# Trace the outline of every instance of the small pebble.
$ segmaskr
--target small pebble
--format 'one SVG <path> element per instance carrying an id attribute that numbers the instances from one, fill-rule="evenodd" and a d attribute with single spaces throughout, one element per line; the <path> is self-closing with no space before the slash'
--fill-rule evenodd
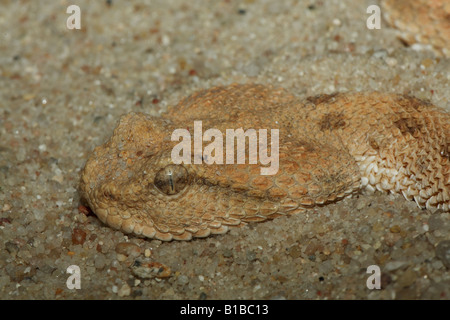
<path id="1" fill-rule="evenodd" d="M 387 57 L 385 60 L 386 64 L 390 67 L 393 67 L 397 65 L 397 59 L 391 57 Z"/>
<path id="2" fill-rule="evenodd" d="M 417 274 L 410 268 L 409 268 L 398 277 L 397 283 L 400 287 L 405 288 L 410 286 L 415 282 L 417 278 Z"/>
<path id="3" fill-rule="evenodd" d="M 80 204 L 78 207 L 78 211 L 81 213 L 86 214 L 84 215 L 89 215 L 91 212 L 89 208 L 85 206 Z"/>
<path id="4" fill-rule="evenodd" d="M 119 254 L 121 254 L 128 257 L 128 256 L 135 257 L 139 256 L 141 253 L 141 248 L 137 245 L 133 243 L 129 242 L 122 242 L 116 245 L 115 251 Z"/>
<path id="5" fill-rule="evenodd" d="M 131 289 L 128 284 L 125 283 L 118 291 L 117 293 L 119 297 L 122 297 L 129 296 L 131 292 Z"/>
<path id="6" fill-rule="evenodd" d="M 367 206 L 367 204 L 366 203 L 362 201 L 358 201 L 356 205 L 356 208 L 357 210 L 361 210 Z"/>
<path id="7" fill-rule="evenodd" d="M 74 228 L 72 234 L 72 244 L 76 245 L 80 244 L 80 245 L 84 244 L 84 243 L 86 239 L 86 232 L 83 230 L 79 228 Z"/>
<path id="8" fill-rule="evenodd" d="M 98 255 L 97 255 L 94 260 L 94 264 L 95 268 L 100 270 L 104 268 L 106 263 L 104 254 L 103 256 L 102 254 Z"/>
<path id="9" fill-rule="evenodd" d="M 247 254 L 247 260 L 249 261 L 253 261 L 257 259 L 256 255 L 257 254 L 253 251 L 248 250 L 246 256 Z"/>
<path id="10" fill-rule="evenodd" d="M 127 258 L 127 256 L 119 253 L 118 252 L 117 257 L 116 255 L 118 261 L 121 262 L 125 261 Z"/>
<path id="11" fill-rule="evenodd" d="M 184 275 L 180 275 L 178 278 L 177 282 L 179 283 L 177 284 L 184 285 L 185 285 L 189 283 L 189 279 L 188 277 Z"/>
<path id="12" fill-rule="evenodd" d="M 0 226 L 5 226 L 3 225 L 10 224 L 11 222 L 11 220 L 7 218 L 0 218 Z"/>
<path id="13" fill-rule="evenodd" d="M 401 268 L 407 264 L 407 262 L 403 261 L 391 261 L 387 263 L 386 262 L 385 269 L 387 271 L 393 271 L 398 269 Z"/>
<path id="14" fill-rule="evenodd" d="M 289 249 L 289 254 L 293 259 L 297 258 L 301 256 L 301 250 L 299 246 L 297 245 L 294 246 L 290 248 Z"/>

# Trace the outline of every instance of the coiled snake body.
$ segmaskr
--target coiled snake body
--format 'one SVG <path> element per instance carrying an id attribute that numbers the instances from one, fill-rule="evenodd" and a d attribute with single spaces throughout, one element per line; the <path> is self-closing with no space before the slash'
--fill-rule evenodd
<path id="1" fill-rule="evenodd" d="M 254 84 L 234 85 L 200 91 L 183 100 L 161 119 L 140 113 L 131 113 L 122 117 L 110 140 L 104 145 L 96 148 L 84 168 L 80 185 L 81 195 L 100 219 L 111 227 L 141 236 L 163 240 L 188 240 L 192 238 L 225 233 L 228 227 L 303 212 L 306 208 L 325 205 L 365 189 L 401 193 L 406 199 L 413 200 L 422 208 L 450 210 L 450 114 L 428 103 L 410 96 L 376 93 L 347 93 L 315 96 L 301 101 L 283 89 Z M 170 152 L 179 141 L 171 141 L 171 134 L 175 129 L 184 128 L 193 133 L 194 121 L 202 121 L 203 132 L 212 127 L 225 133 L 227 129 L 279 129 L 279 171 L 274 175 L 260 175 L 261 164 L 185 164 L 173 165 Z"/>

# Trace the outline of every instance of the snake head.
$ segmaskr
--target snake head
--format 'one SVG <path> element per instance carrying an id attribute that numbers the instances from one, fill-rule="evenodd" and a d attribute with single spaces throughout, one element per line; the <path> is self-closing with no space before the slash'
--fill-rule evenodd
<path id="1" fill-rule="evenodd" d="M 207 178 L 213 168 L 205 164 L 199 166 L 193 165 L 174 164 L 171 158 L 171 151 L 177 142 L 171 140 L 171 133 L 175 127 L 170 121 L 138 113 L 131 113 L 121 118 L 111 138 L 105 144 L 94 149 L 92 156 L 88 159 L 81 176 L 80 189 L 81 197 L 101 220 L 109 226 L 119 230 L 141 236 L 163 240 L 189 240 L 193 237 L 205 237 L 211 234 L 222 234 L 228 230 L 228 225 L 239 225 L 243 223 L 240 219 L 233 217 L 233 209 L 239 208 L 244 202 L 245 196 L 238 190 L 227 189 L 229 194 L 215 190 L 221 187 L 215 178 Z M 216 173 L 225 168 L 219 166 Z M 225 183 L 230 187 L 232 180 Z M 200 169 L 208 167 L 208 171 Z"/>
<path id="2" fill-rule="evenodd" d="M 358 176 L 354 174 L 355 170 L 341 170 L 332 165 L 337 162 L 346 164 L 347 169 L 356 166 L 350 157 L 340 153 L 332 147 L 300 139 L 283 142 L 280 148 L 280 171 L 274 176 L 261 175 L 261 164 L 208 164 L 204 162 L 195 164 L 195 153 L 192 147 L 190 163 L 175 163 L 172 159 L 172 152 L 179 141 L 172 141 L 171 134 L 177 126 L 170 121 L 141 114 L 132 113 L 122 117 L 110 140 L 102 146 L 96 148 L 83 170 L 80 186 L 82 196 L 101 221 L 114 228 L 141 236 L 163 240 L 188 240 L 194 237 L 205 237 L 211 234 L 224 234 L 230 226 L 240 226 L 250 222 L 257 222 L 275 218 L 280 215 L 296 213 L 315 204 L 322 204 L 348 195 L 359 182 Z M 250 146 L 246 144 L 245 154 L 251 154 Z"/>

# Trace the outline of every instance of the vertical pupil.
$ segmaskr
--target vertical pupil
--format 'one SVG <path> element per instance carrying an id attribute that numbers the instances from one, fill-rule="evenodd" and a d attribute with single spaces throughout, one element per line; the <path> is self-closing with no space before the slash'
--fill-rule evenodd
<path id="1" fill-rule="evenodd" d="M 168 169 L 167 175 L 168 175 L 170 187 L 171 191 L 174 192 L 175 190 L 175 188 L 173 178 L 173 171 L 170 169 Z"/>
<path id="2" fill-rule="evenodd" d="M 188 182 L 188 173 L 186 169 L 182 166 L 178 165 L 169 165 L 164 168 L 160 169 L 156 174 L 154 180 L 154 185 L 162 192 L 168 195 L 176 194 L 183 190 L 186 186 Z"/>

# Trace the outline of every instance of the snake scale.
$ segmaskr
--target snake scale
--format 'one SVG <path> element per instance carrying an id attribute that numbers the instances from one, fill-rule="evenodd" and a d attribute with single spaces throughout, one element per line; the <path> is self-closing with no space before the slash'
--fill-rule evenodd
<path id="1" fill-rule="evenodd" d="M 406 95 L 376 93 L 340 93 L 329 95 L 321 95 L 300 100 L 284 89 L 255 84 L 234 84 L 200 91 L 182 100 L 162 117 L 154 117 L 141 113 L 131 113 L 122 117 L 109 141 L 95 149 L 83 170 L 80 186 L 81 196 L 104 223 L 126 233 L 163 240 L 189 240 L 193 238 L 225 233 L 231 227 L 274 218 L 278 216 L 296 214 L 315 206 L 322 206 L 359 192 L 364 189 L 403 194 L 406 199 L 414 200 L 421 208 L 450 210 L 450 114 L 428 102 Z M 212 127 L 225 133 L 227 129 L 279 129 L 279 171 L 273 175 L 260 175 L 260 164 L 178 164 L 172 164 L 171 151 L 179 141 L 171 141 L 171 134 L 175 129 L 186 128 L 192 133 L 194 121 L 202 121 L 203 132 Z"/>

